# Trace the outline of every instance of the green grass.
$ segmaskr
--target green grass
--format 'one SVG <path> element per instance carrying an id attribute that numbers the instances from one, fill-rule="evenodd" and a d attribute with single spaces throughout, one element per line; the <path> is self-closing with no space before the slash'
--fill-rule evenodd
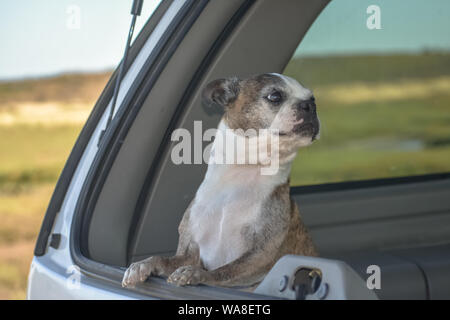
<path id="1" fill-rule="evenodd" d="M 61 126 L 15 125 L 11 126 L 0 126 L 0 251 L 0 299 L 25 299 L 27 276 L 33 254 L 33 249 L 39 229 L 55 183 L 72 148 L 81 127 L 73 125 Z"/>
<path id="2" fill-rule="evenodd" d="M 391 101 L 374 101 L 349 105 L 331 105 L 318 106 L 318 112 L 322 125 L 322 146 L 336 146 L 336 144 L 349 144 L 351 140 L 370 139 L 383 137 L 401 140 L 408 139 L 419 139 L 431 144 L 436 140 L 450 138 L 450 91 L 449 95 L 437 96 L 426 99 Z"/>
<path id="3" fill-rule="evenodd" d="M 8 193 L 0 193 L 0 215 L 1 219 L 0 228 L 0 299 L 24 299 L 26 291 L 27 277 L 33 255 L 33 250 L 35 242 L 43 217 L 44 213 L 54 186 L 52 182 L 47 184 L 36 184 L 28 187 L 26 190 L 22 189 L 21 192 Z"/>
<path id="4" fill-rule="evenodd" d="M 315 58 L 300 58 L 291 62 L 284 73 L 302 81 L 314 90 L 318 105 L 318 112 L 321 123 L 321 138 L 311 146 L 301 150 L 293 165 L 291 180 L 291 185 L 301 185 L 426 174 L 450 171 L 450 92 L 445 89 L 436 90 L 436 78 L 450 80 L 450 54 L 430 54 L 415 56 L 404 55 L 388 56 L 332 57 L 327 59 Z M 361 83 L 374 90 L 380 90 L 378 95 L 369 96 L 365 101 L 348 102 L 336 100 L 328 93 L 339 86 L 345 98 L 359 95 L 358 87 Z M 403 86 L 409 82 L 427 87 L 430 93 L 417 97 L 414 86 Z M 401 98 L 393 98 L 381 92 L 393 89 Z"/>
<path id="5" fill-rule="evenodd" d="M 52 183 L 56 181 L 65 162 L 81 129 L 81 126 L 50 126 L 28 125 L 16 125 L 12 126 L 0 126 L 0 157 L 1 161 L 0 172 L 0 192 L 19 190 L 24 187 L 31 185 L 35 185 L 47 183 Z"/>
<path id="6" fill-rule="evenodd" d="M 82 127 L 79 118 L 70 121 L 73 115 L 77 116 L 70 104 L 75 102 L 84 116 L 93 105 L 109 75 L 105 73 L 90 75 L 67 75 L 40 80 L 28 80 L 21 82 L 0 83 L 0 116 L 14 115 L 17 122 L 9 123 L 0 122 L 0 289 L 0 299 L 25 299 L 27 278 L 36 238 L 55 184 Z M 34 118 L 28 113 L 23 113 L 23 107 L 39 108 L 36 114 L 46 121 L 42 124 L 31 122 Z M 55 113 L 48 113 L 49 108 L 46 102 L 56 106 Z M 69 120 L 60 117 L 70 110 Z"/>
<path id="7" fill-rule="evenodd" d="M 0 109 L 11 103 L 34 101 L 33 102 L 55 101 L 64 103 L 75 102 L 81 102 L 90 104 L 96 100 L 101 92 L 111 74 L 110 70 L 105 72 L 86 74 L 81 73 L 73 74 L 64 74 L 59 76 L 53 77 L 34 79 L 29 79 L 21 81 L 0 82 Z"/>
<path id="8" fill-rule="evenodd" d="M 293 165 L 291 180 L 291 185 L 301 185 L 392 177 L 438 173 L 450 171 L 450 95 L 434 97 L 430 100 L 406 100 L 391 102 L 385 101 L 348 105 L 329 105 L 318 111 L 322 126 L 321 138 L 311 146 L 301 150 Z"/>
<path id="9" fill-rule="evenodd" d="M 428 79 L 450 74 L 450 54 L 446 52 L 441 53 L 431 53 L 420 55 L 407 54 L 389 55 L 369 55 L 347 56 L 315 57 L 302 57 L 291 60 L 285 70 L 285 74 L 292 77 L 313 88 L 317 86 L 338 84 L 356 82 L 366 82 L 370 83 L 401 80 L 414 78 L 421 79 Z"/>
<path id="10" fill-rule="evenodd" d="M 303 185 L 358 180 L 416 175 L 436 173 L 450 171 L 450 165 L 448 164 L 450 157 L 450 148 L 441 148 L 429 149 L 418 151 L 406 151 L 400 152 L 391 150 L 381 152 L 377 150 L 370 151 L 362 149 L 345 147 L 339 149 L 327 150 L 326 148 L 305 150 L 301 151 L 296 159 L 292 168 L 291 179 L 291 185 Z"/>

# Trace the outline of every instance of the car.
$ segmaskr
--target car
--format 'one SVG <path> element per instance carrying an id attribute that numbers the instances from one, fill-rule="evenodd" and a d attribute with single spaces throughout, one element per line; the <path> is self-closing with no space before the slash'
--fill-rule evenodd
<path id="1" fill-rule="evenodd" d="M 163 0 L 151 16 L 131 46 L 126 60 L 112 120 L 108 123 L 119 67 L 114 73 L 103 91 L 79 136 L 56 185 L 37 240 L 29 275 L 27 299 L 262 299 L 278 298 L 293 299 L 450 299 L 450 174 L 446 172 L 428 174 L 322 183 L 292 187 L 291 192 L 319 250 L 321 258 L 286 256 L 281 258 L 254 292 L 208 286 L 177 287 L 167 283 L 165 279 L 154 277 L 134 288 L 122 288 L 121 283 L 124 272 L 129 264 L 152 255 L 172 255 L 177 247 L 177 227 L 186 208 L 193 198 L 206 170 L 206 164 L 173 164 L 169 154 L 175 142 L 170 139 L 175 128 L 193 129 L 194 121 L 202 121 L 203 128 L 216 128 L 221 116 L 204 109 L 201 104 L 201 89 L 211 80 L 228 76 L 241 76 L 269 72 L 282 73 L 310 27 L 328 4 L 329 0 L 236 0 L 218 1 L 196 0 Z M 316 286 L 299 277 L 304 270 L 319 273 L 320 281 Z M 300 296 L 295 287 L 301 282 L 314 288 L 305 296 Z"/>

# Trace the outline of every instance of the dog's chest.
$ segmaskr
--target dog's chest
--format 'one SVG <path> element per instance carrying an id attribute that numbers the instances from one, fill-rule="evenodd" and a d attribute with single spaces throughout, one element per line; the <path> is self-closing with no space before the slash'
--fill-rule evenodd
<path id="1" fill-rule="evenodd" d="M 217 192 L 213 195 L 214 191 L 196 197 L 196 200 L 191 209 L 190 218 L 190 227 L 194 240 L 198 245 L 200 249 L 200 257 L 206 269 L 212 270 L 224 265 L 242 256 L 249 248 L 248 237 L 250 233 L 256 231 L 255 227 L 258 223 L 258 218 L 261 212 L 262 194 L 257 192 L 245 192 L 241 190 Z"/>

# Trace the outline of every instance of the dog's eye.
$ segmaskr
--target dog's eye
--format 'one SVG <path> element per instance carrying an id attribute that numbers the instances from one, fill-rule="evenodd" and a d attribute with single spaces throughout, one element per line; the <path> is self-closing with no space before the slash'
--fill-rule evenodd
<path id="1" fill-rule="evenodd" d="M 275 91 L 273 92 L 266 97 L 266 99 L 270 101 L 270 102 L 277 103 L 281 101 L 282 97 L 281 93 L 279 91 Z"/>

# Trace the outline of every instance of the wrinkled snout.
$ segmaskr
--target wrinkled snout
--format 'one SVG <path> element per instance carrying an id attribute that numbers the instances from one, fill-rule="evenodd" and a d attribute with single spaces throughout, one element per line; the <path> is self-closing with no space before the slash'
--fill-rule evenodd
<path id="1" fill-rule="evenodd" d="M 316 105 L 314 96 L 311 96 L 308 100 L 304 100 L 300 101 L 296 104 L 297 116 L 297 120 L 303 119 L 301 123 L 295 126 L 293 131 L 302 136 L 311 136 L 313 141 L 316 138 L 319 132 L 319 122 L 316 110 Z"/>
<path id="2" fill-rule="evenodd" d="M 316 114 L 316 108 L 315 99 L 313 95 L 310 99 L 301 101 L 297 104 L 298 109 L 302 112 L 308 114 Z"/>

